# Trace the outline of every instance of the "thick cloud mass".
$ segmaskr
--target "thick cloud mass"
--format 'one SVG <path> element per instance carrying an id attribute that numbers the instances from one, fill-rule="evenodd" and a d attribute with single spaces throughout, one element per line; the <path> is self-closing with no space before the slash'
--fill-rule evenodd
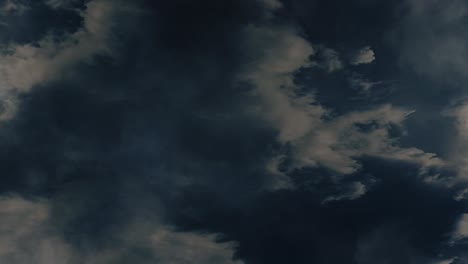
<path id="1" fill-rule="evenodd" d="M 98 264 L 122 263 L 219 264 L 301 263 L 334 264 L 350 263 L 451 264 L 467 263 L 468 217 L 466 198 L 468 194 L 467 169 L 466 107 L 464 42 L 468 41 L 464 27 L 466 6 L 463 1 L 382 1 L 256 0 L 200 1 L 48 0 L 38 1 L 4 0 L 0 6 L 0 263 L 21 264 L 31 263 Z"/>

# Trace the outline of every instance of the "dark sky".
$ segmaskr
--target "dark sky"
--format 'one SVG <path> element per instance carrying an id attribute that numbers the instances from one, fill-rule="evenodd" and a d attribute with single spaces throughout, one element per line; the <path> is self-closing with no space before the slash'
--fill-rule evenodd
<path id="1" fill-rule="evenodd" d="M 0 0 L 0 263 L 15 264 L 325 264 L 468 264 L 468 93 L 468 3 L 464 0 L 156 0 Z"/>

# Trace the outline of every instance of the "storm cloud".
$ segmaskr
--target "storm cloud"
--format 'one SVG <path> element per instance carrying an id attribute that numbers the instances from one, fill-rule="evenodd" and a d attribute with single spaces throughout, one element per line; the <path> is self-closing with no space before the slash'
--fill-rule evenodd
<path id="1" fill-rule="evenodd" d="M 466 152 L 466 91 L 464 81 L 465 2 L 400 0 L 377 3 L 370 1 L 269 0 L 187 1 L 53 0 L 35 1 L 9 0 L 0 2 L 0 229 L 0 262 L 15 264 L 34 263 L 98 264 L 117 263 L 227 263 L 350 263 L 455 264 L 467 262 Z"/>

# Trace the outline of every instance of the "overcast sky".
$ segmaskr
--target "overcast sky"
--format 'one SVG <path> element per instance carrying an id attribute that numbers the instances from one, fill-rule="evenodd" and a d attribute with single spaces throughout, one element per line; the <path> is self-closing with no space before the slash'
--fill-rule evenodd
<path id="1" fill-rule="evenodd" d="M 468 264 L 468 27 L 468 1 L 462 0 L 128 0 L 0 0 L 0 263 L 25 264 L 347 264 Z"/>

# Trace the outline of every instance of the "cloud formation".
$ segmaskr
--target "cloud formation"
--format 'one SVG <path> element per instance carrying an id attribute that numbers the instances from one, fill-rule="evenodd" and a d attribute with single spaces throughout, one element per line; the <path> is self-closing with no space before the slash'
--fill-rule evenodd
<path id="1" fill-rule="evenodd" d="M 53 223 L 51 208 L 51 204 L 45 200 L 32 201 L 18 196 L 5 196 L 0 199 L 1 232 L 0 245 L 0 261 L 15 264 L 24 264 L 33 262 L 41 264 L 50 263 L 62 263 L 66 264 L 83 263 L 95 264 L 112 263 L 124 263 L 132 254 L 132 248 L 139 246 L 147 249 L 149 256 L 140 257 L 141 261 L 154 261 L 177 264 L 194 263 L 216 263 L 225 264 L 242 262 L 232 260 L 232 250 L 229 245 L 215 243 L 215 235 L 208 235 L 185 232 L 178 232 L 172 228 L 156 222 L 152 223 L 143 221 L 120 234 L 122 240 L 118 248 L 98 249 L 89 249 L 77 247 L 67 241 Z"/>
<path id="2" fill-rule="evenodd" d="M 294 83 L 294 74 L 301 69 L 314 66 L 310 59 L 315 55 L 314 47 L 301 37 L 293 26 L 272 27 L 267 24 L 262 26 L 246 26 L 245 33 L 246 49 L 252 53 L 252 60 L 241 75 L 241 79 L 251 82 L 254 86 L 253 95 L 261 99 L 261 104 L 254 107 L 252 111 L 269 122 L 278 130 L 278 143 L 289 144 L 291 148 L 289 156 L 282 153 L 276 157 L 267 165 L 268 169 L 276 174 L 280 174 L 275 167 L 279 167 L 282 159 L 291 162 L 290 170 L 310 166 L 314 167 L 323 166 L 342 174 L 350 174 L 361 168 L 358 159 L 363 156 L 373 156 L 419 163 L 423 166 L 443 166 L 444 162 L 437 158 L 435 154 L 425 152 L 416 148 L 401 149 L 396 146 L 397 140 L 390 137 L 388 130 L 393 126 L 402 127 L 404 121 L 411 111 L 402 109 L 394 108 L 390 105 L 384 105 L 377 108 L 359 112 L 354 112 L 338 117 L 327 117 L 329 110 L 322 106 L 315 98 L 314 94 L 301 92 L 300 88 Z M 342 67 L 335 51 L 325 48 L 322 52 L 326 58 L 328 70 L 334 71 Z M 368 47 L 364 47 L 358 54 L 359 63 L 368 63 L 374 60 L 374 52 Z M 359 129 L 359 125 L 370 127 L 365 132 Z"/>
<path id="3" fill-rule="evenodd" d="M 72 248 L 61 236 L 59 232 L 55 229 L 50 221 L 50 207 L 47 201 L 30 201 L 18 196 L 5 196 L 0 199 L 1 234 L 0 239 L 0 261 L 15 264 L 22 264 L 34 262 L 39 264 L 48 263 L 74 263 L 74 253 Z"/>
<path id="4" fill-rule="evenodd" d="M 55 40 L 52 36 L 48 36 L 38 41 L 37 44 L 17 45 L 7 48 L 6 54 L 1 57 L 2 65 L 1 71 L 3 78 L 8 86 L 3 88 L 3 92 L 10 90 L 17 89 L 21 91 L 26 91 L 38 84 L 58 79 L 69 73 L 69 69 L 78 63 L 89 61 L 95 56 L 101 54 L 108 54 L 110 50 L 109 44 L 112 25 L 114 22 L 113 16 L 115 5 L 109 1 L 101 0 L 103 1 L 92 1 L 87 4 L 87 8 L 83 15 L 83 28 L 69 35 L 65 36 L 63 40 Z"/>
<path id="5" fill-rule="evenodd" d="M 362 1 L 215 1 L 154 1 L 140 0 L 130 3 L 106 0 L 78 1 L 47 1 L 28 2 L 27 11 L 5 13 L 9 31 L 20 32 L 22 22 L 33 28 L 14 37 L 0 34 L 2 43 L 0 84 L 3 116 L 0 125 L 0 198 L 0 225 L 5 227 L 0 238 L 0 262 L 85 264 L 130 263 L 289 263 L 293 264 L 312 263 L 394 263 L 411 264 L 462 263 L 466 260 L 465 227 L 467 181 L 463 179 L 463 155 L 453 156 L 455 147 L 445 144 L 453 139 L 463 154 L 465 104 L 452 93 L 443 93 L 433 87 L 441 78 L 421 78 L 413 62 L 406 52 L 397 57 L 394 48 L 416 43 L 400 24 L 415 26 L 413 18 L 428 11 L 431 4 L 450 5 L 437 1 L 426 3 L 410 0 L 400 0 L 414 8 L 400 14 L 401 3 Z M 377 95 L 376 80 L 394 80 L 391 93 Z M 459 23 L 448 15 L 437 23 Z M 375 63 L 374 49 L 379 51 L 379 63 Z M 367 43 L 373 43 L 355 52 L 351 51 Z"/>
<path id="6" fill-rule="evenodd" d="M 375 59 L 375 54 L 373 50 L 372 50 L 370 46 L 366 46 L 357 51 L 354 55 L 353 53 L 350 63 L 353 65 L 366 64 L 368 64 L 374 61 Z"/>

